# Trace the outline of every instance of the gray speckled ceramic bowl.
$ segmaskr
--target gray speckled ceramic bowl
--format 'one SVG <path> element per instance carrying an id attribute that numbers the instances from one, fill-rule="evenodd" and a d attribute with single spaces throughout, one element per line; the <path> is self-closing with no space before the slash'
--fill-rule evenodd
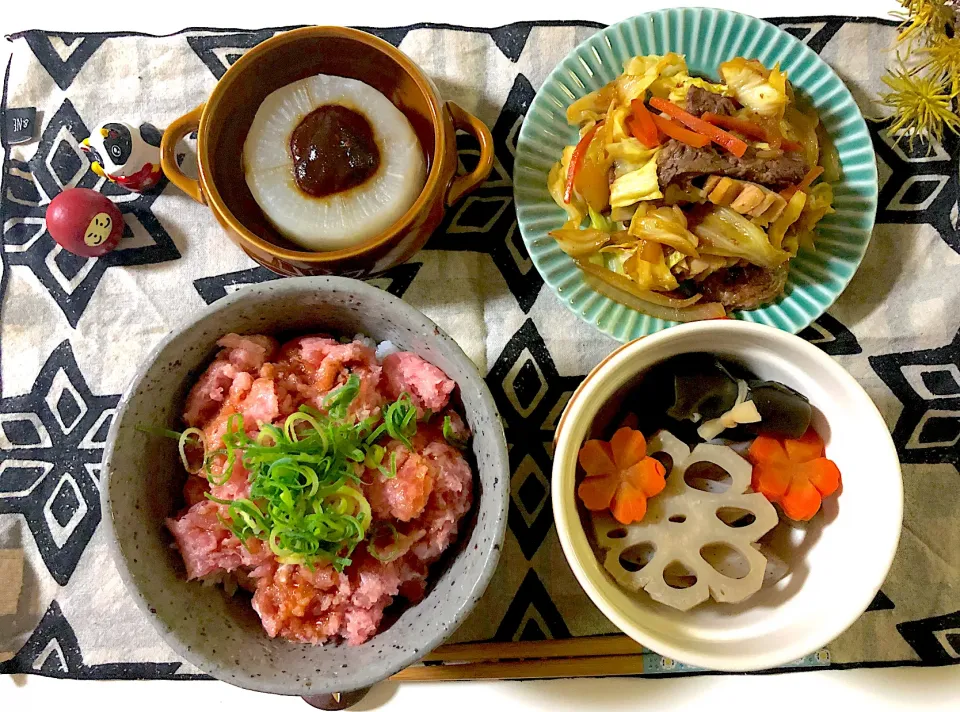
<path id="1" fill-rule="evenodd" d="M 120 402 L 107 442 L 102 473 L 102 504 L 114 558 L 120 574 L 137 603 L 172 648 L 203 671 L 228 683 L 263 692 L 303 696 L 358 689 L 380 681 L 422 657 L 441 642 L 462 622 L 486 588 L 496 566 L 506 521 L 509 473 L 506 443 L 496 408 L 483 378 L 455 342 L 420 312 L 389 294 L 358 281 L 333 276 L 287 279 L 250 287 L 218 302 L 164 340 L 148 358 Z M 314 648 L 267 637 L 247 599 L 227 597 L 220 588 L 184 581 L 182 562 L 162 522 L 174 509 L 185 475 L 170 440 L 148 436 L 136 430 L 138 424 L 176 425 L 188 388 L 216 351 L 215 341 L 227 332 L 251 333 L 316 332 L 361 333 L 415 352 L 440 368 L 458 383 L 468 422 L 474 434 L 473 450 L 478 468 L 474 504 L 454 552 L 432 568 L 429 593 L 421 603 L 406 609 L 392 625 L 361 646 L 332 645 Z"/>

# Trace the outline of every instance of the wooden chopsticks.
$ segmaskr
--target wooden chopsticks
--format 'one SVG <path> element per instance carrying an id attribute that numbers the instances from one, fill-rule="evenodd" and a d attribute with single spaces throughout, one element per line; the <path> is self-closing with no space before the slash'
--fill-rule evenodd
<path id="1" fill-rule="evenodd" d="M 443 663 L 442 665 L 415 665 L 398 673 L 390 679 L 400 681 L 446 681 L 492 679 L 538 679 L 642 674 L 644 670 L 643 647 L 625 635 L 611 635 L 540 641 L 468 643 L 444 645 L 424 658 L 424 662 Z"/>

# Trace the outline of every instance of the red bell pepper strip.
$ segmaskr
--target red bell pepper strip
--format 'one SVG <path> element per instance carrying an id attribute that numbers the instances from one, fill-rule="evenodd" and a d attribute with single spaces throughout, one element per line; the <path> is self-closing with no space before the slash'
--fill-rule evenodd
<path id="1" fill-rule="evenodd" d="M 576 176 L 583 164 L 586 153 L 593 138 L 603 122 L 601 121 L 597 123 L 581 137 L 574 150 L 568 168 L 564 193 L 563 198 L 565 203 L 569 204 L 572 200 Z"/>
<path id="2" fill-rule="evenodd" d="M 633 135 L 647 148 L 654 148 L 660 145 L 657 128 L 653 120 L 653 116 L 645 104 L 642 98 L 631 100 L 632 118 L 628 125 Z"/>
<path id="3" fill-rule="evenodd" d="M 780 147 L 787 151 L 793 152 L 803 150 L 800 143 L 781 137 L 771 137 L 765 128 L 754 122 L 742 118 L 706 112 L 700 117 L 705 121 L 720 128 L 737 132 L 749 138 L 775 144 L 778 138 Z"/>
<path id="4" fill-rule="evenodd" d="M 703 135 L 727 150 L 738 158 L 744 155 L 747 145 L 744 141 L 729 133 L 693 115 L 676 105 L 659 97 L 654 97 L 649 101 L 652 107 L 665 113 L 672 118 L 680 122 L 695 132 Z"/>
<path id="5" fill-rule="evenodd" d="M 693 147 L 700 148 L 709 145 L 710 139 L 703 135 L 684 128 L 677 122 L 671 120 L 660 115 L 652 114 L 652 118 L 657 128 L 669 137 L 675 139 Z"/>

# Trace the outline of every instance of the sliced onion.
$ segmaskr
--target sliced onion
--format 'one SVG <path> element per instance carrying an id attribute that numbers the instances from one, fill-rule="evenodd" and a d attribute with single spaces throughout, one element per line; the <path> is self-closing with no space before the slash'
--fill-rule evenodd
<path id="1" fill-rule="evenodd" d="M 632 280 L 620 274 L 588 262 L 578 262 L 578 266 L 585 272 L 607 283 L 618 290 L 626 292 L 639 299 L 657 305 L 677 309 L 681 309 L 689 307 L 696 303 L 703 297 L 700 293 L 685 299 L 679 299 L 648 290 L 640 289 Z"/>
<path id="2" fill-rule="evenodd" d="M 558 237 L 552 234 L 558 245 L 565 253 L 575 258 L 586 257 L 596 252 L 609 241 L 609 235 L 604 234 L 603 238 L 598 237 L 592 240 L 586 241 L 574 241 Z"/>
<path id="3" fill-rule="evenodd" d="M 586 272 L 584 276 L 585 281 L 589 286 L 602 295 L 623 305 L 652 317 L 670 321 L 686 322 L 718 318 L 725 316 L 725 311 L 719 303 L 713 302 L 693 306 L 682 309 L 676 309 L 662 306 L 637 298 L 633 294 L 625 292 Z"/>
<path id="4" fill-rule="evenodd" d="M 603 239 L 604 242 L 609 241 L 612 236 L 608 233 L 592 228 L 581 229 L 577 228 L 568 228 L 564 227 L 547 233 L 556 240 L 563 240 L 575 243 L 588 243 Z"/>
<path id="5" fill-rule="evenodd" d="M 638 238 L 632 235 L 627 230 L 622 230 L 611 234 L 611 244 L 616 245 L 628 245 L 638 243 Z"/>

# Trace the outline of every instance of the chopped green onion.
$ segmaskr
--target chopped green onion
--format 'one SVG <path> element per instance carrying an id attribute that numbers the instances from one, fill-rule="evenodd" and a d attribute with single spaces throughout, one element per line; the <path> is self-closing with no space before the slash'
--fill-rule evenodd
<path id="1" fill-rule="evenodd" d="M 378 470 L 389 479 L 395 478 L 397 474 L 396 461 L 396 450 L 390 453 L 390 468 L 387 469 L 381 465 L 378 465 Z"/>
<path id="2" fill-rule="evenodd" d="M 323 404 L 332 418 L 337 419 L 342 419 L 346 416 L 348 408 L 359 392 L 360 386 L 360 378 L 355 374 L 350 374 L 345 384 L 325 397 Z"/>
<path id="3" fill-rule="evenodd" d="M 181 461 L 184 467 L 189 474 L 198 474 L 203 468 L 203 464 L 206 458 L 207 443 L 203 431 L 195 427 L 191 427 L 182 432 L 178 438 L 178 448 Z M 199 466 L 195 467 L 191 467 L 185 449 L 187 444 L 191 436 L 196 436 L 196 442 L 202 446 L 204 455 Z"/>
<path id="4" fill-rule="evenodd" d="M 408 393 L 402 393 L 396 401 L 382 409 L 383 423 L 373 431 L 367 439 L 367 443 L 373 443 L 385 432 L 392 438 L 401 442 L 409 449 L 413 449 L 412 440 L 417 430 L 417 410 Z"/>
<path id="5" fill-rule="evenodd" d="M 454 432 L 450 415 L 444 417 L 442 429 L 443 436 L 450 445 L 461 450 L 465 449 L 467 443 L 465 439 Z"/>
<path id="6" fill-rule="evenodd" d="M 138 424 L 135 429 L 146 434 L 178 440 L 181 438 L 182 433 L 161 427 Z"/>
<path id="7" fill-rule="evenodd" d="M 378 524 L 378 529 L 388 529 L 393 541 L 386 547 L 382 548 L 376 545 L 376 541 L 379 531 L 375 533 L 367 543 L 366 547 L 369 554 L 381 562 L 388 563 L 397 559 L 405 552 L 404 545 L 408 544 L 410 538 L 400 534 L 392 523 L 385 521 Z"/>
<path id="8" fill-rule="evenodd" d="M 351 563 L 353 550 L 369 536 L 373 522 L 371 506 L 359 485 L 364 470 L 378 471 L 390 479 L 397 476 L 397 456 L 395 448 L 390 452 L 389 467 L 385 462 L 387 447 L 376 442 L 384 434 L 413 450 L 412 441 L 417 431 L 417 409 L 407 392 L 381 409 L 380 414 L 355 423 L 348 420 L 348 410 L 360 391 L 360 378 L 352 373 L 344 384 L 327 395 L 322 404 L 325 412 L 303 405 L 280 425 L 261 424 L 255 435 L 248 434 L 243 414 L 233 413 L 227 419 L 221 447 L 211 451 L 202 430 L 191 427 L 180 433 L 162 428 L 139 427 L 143 432 L 177 439 L 182 462 L 191 474 L 203 473 L 214 488 L 226 484 L 239 464 L 247 474 L 251 490 L 245 499 L 221 499 L 208 492 L 205 497 L 225 508 L 217 515 L 224 526 L 245 545 L 254 538 L 267 545 L 280 562 L 308 566 L 329 565 L 340 571 Z M 199 467 L 190 467 L 185 448 L 196 441 L 203 447 L 203 460 Z M 372 547 L 371 554 L 391 556 Z M 433 413 L 426 411 L 423 418 L 428 419 Z"/>

